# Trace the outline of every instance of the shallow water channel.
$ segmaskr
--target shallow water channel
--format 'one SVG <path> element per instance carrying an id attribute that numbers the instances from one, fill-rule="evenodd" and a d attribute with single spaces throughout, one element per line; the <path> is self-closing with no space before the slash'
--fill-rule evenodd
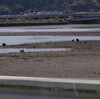
<path id="1" fill-rule="evenodd" d="M 2 43 L 6 43 L 8 45 L 14 45 L 23 44 L 28 43 L 26 44 L 30 43 L 34 43 L 47 42 L 51 42 L 66 41 L 72 41 L 74 39 L 78 38 L 80 40 L 100 40 L 100 36 L 0 36 L 0 45 L 2 45 Z"/>
<path id="2" fill-rule="evenodd" d="M 47 29 L 23 29 L 19 28 L 21 29 L 17 28 L 18 29 L 14 28 L 8 29 L 1 28 L 0 31 L 1 32 L 96 32 L 94 31 L 99 32 L 100 32 L 100 28 L 61 28 Z"/>
<path id="3" fill-rule="evenodd" d="M 41 52 L 54 51 L 65 51 L 72 50 L 70 48 L 66 49 L 67 48 L 56 48 L 48 49 L 50 48 L 46 49 L 48 48 L 44 49 L 30 49 L 24 48 L 24 52 Z M 5 49 L 0 49 L 0 53 L 11 53 L 20 52 L 21 49 L 17 48 L 7 48 Z"/>

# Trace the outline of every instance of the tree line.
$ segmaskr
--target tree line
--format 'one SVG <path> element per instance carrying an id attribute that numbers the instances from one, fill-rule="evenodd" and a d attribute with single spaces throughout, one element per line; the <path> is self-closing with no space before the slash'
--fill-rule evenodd
<path id="1" fill-rule="evenodd" d="M 92 12 L 97 11 L 99 11 L 100 9 L 100 0 L 0 0 L 0 14 L 17 14 L 21 12 L 34 11 L 48 11 L 52 10 L 50 11 L 57 10 L 67 12 L 79 12 L 94 11 Z"/>

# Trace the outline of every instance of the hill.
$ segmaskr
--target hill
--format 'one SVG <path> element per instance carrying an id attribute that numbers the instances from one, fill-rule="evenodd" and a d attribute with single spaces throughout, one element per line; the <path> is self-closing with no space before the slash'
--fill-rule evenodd
<path id="1" fill-rule="evenodd" d="M 41 11 L 46 10 L 56 10 L 69 12 L 76 11 L 74 12 L 79 11 L 99 11 L 100 9 L 100 0 L 0 0 L 0 14 L 17 14 L 21 12 L 30 11 L 39 11 L 43 10 Z"/>

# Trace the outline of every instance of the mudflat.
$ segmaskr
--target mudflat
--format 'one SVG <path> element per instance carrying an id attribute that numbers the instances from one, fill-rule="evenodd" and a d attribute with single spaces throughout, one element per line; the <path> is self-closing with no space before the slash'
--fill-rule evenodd
<path id="1" fill-rule="evenodd" d="M 78 41 L 80 42 L 75 41 L 53 42 L 40 43 L 36 43 L 17 45 L 11 45 L 3 47 L 1 45 L 0 48 L 71 48 L 71 50 L 67 51 L 56 51 L 44 52 L 40 52 L 20 53 L 16 53 L 0 54 L 0 75 L 19 76 L 43 77 L 58 78 L 73 78 L 96 79 L 100 79 L 100 42 L 99 40 L 97 41 Z M 88 36 L 88 35 L 92 36 L 96 36 L 100 35 L 100 32 L 88 32 L 90 33 L 85 32 L 81 33 L 78 32 L 74 33 L 57 33 L 46 33 L 38 34 L 37 32 L 37 35 L 59 35 L 59 36 L 63 35 L 67 35 Z M 16 32 L 16 35 L 32 35 L 35 33 L 25 33 L 27 34 L 22 33 L 18 34 Z M 5 34 L 1 33 L 0 35 L 5 35 Z M 90 26 L 93 27 L 93 26 L 94 25 Z M 85 25 L 84 27 L 86 27 Z M 7 35 L 8 35 L 7 33 L 6 34 Z M 99 28 L 99 25 L 98 26 Z M 82 27 L 83 29 L 83 26 Z"/>

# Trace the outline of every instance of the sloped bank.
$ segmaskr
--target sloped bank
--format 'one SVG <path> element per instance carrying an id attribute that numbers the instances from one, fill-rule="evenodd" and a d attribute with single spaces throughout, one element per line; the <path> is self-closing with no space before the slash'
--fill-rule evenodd
<path id="1" fill-rule="evenodd" d="M 20 94 L 41 95 L 57 96 L 61 96 L 68 97 L 66 96 L 70 97 L 68 96 L 75 97 L 87 97 L 95 99 L 97 98 L 99 99 L 100 97 L 100 80 L 88 80 L 82 79 L 84 80 L 78 79 L 66 79 L 44 78 L 27 77 L 23 77 L 7 76 L 0 76 L 0 93 L 12 93 L 12 94 L 16 93 Z"/>

